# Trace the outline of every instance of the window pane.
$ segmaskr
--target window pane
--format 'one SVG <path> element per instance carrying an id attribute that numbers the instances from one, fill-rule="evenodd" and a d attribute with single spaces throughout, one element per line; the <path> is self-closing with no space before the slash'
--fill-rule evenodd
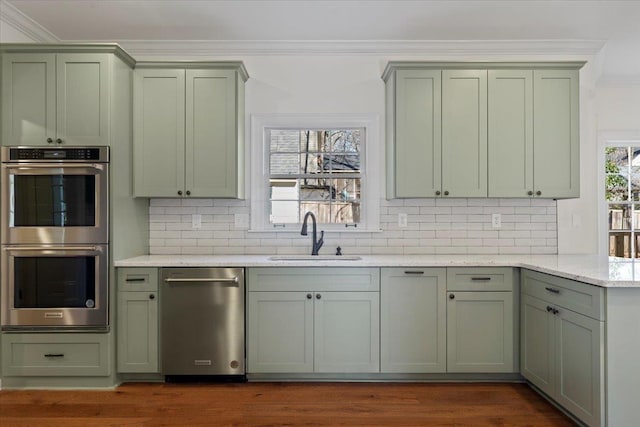
<path id="1" fill-rule="evenodd" d="M 319 201 L 326 200 L 330 200 L 335 197 L 335 188 L 331 185 L 331 181 L 327 179 L 302 179 L 300 186 L 300 200 L 314 200 Z"/>
<path id="2" fill-rule="evenodd" d="M 606 158 L 606 173 L 618 173 L 628 168 L 628 147 L 610 147 L 605 150 Z"/>
<path id="3" fill-rule="evenodd" d="M 298 154 L 272 154 L 270 157 L 270 171 L 271 175 L 298 175 Z"/>
<path id="4" fill-rule="evenodd" d="M 315 174 L 322 173 L 329 170 L 328 164 L 326 164 L 325 154 L 321 153 L 304 153 L 300 155 L 300 174 Z"/>
<path id="5" fill-rule="evenodd" d="M 270 149 L 271 153 L 278 152 L 298 152 L 300 140 L 300 135 L 298 131 L 294 130 L 271 130 Z"/>
<path id="6" fill-rule="evenodd" d="M 338 130 L 336 131 L 331 131 L 330 134 L 331 151 L 336 152 L 343 152 L 356 153 L 360 152 L 360 130 Z"/>
<path id="7" fill-rule="evenodd" d="M 611 232 L 609 235 L 609 256 L 629 258 L 631 257 L 631 253 L 632 235 L 630 232 Z"/>
<path id="8" fill-rule="evenodd" d="M 291 223 L 299 223 L 300 219 L 298 216 L 298 200 L 292 201 L 271 201 L 271 207 L 270 222 L 274 224 Z"/>
<path id="9" fill-rule="evenodd" d="M 270 192 L 272 200 L 298 200 L 298 179 L 271 179 L 270 182 Z"/>
<path id="10" fill-rule="evenodd" d="M 629 197 L 628 190 L 628 181 L 627 177 L 617 174 L 607 174 L 606 179 L 606 200 L 611 201 L 627 201 Z"/>
<path id="11" fill-rule="evenodd" d="M 631 205 L 609 205 L 608 213 L 609 223 L 609 230 L 631 230 Z"/>
<path id="12" fill-rule="evenodd" d="M 360 173 L 360 155 L 330 154 L 332 155 L 326 155 L 330 163 L 330 169 L 334 172 L 338 173 L 343 172 Z"/>

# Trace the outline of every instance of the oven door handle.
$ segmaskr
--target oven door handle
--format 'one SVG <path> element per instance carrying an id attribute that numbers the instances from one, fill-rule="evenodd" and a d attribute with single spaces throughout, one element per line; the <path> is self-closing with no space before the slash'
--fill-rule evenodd
<path id="1" fill-rule="evenodd" d="M 101 248 L 97 246 L 54 246 L 56 247 L 48 246 L 13 246 L 9 247 L 5 247 L 4 250 L 15 251 L 40 251 L 44 250 L 61 251 L 83 251 L 102 252 Z"/>
<path id="2" fill-rule="evenodd" d="M 104 164 L 90 163 L 86 163 L 82 164 L 80 163 L 50 164 L 41 164 L 32 164 L 28 165 L 20 164 L 4 164 L 4 168 L 11 169 L 22 171 L 36 170 L 49 169 L 68 169 L 72 168 L 79 169 L 94 169 L 100 171 L 104 170 Z"/>

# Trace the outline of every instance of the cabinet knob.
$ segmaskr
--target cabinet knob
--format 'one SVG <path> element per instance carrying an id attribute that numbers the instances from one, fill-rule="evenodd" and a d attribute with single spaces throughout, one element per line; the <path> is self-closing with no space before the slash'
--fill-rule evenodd
<path id="1" fill-rule="evenodd" d="M 455 300 L 455 295 L 453 294 L 449 294 L 449 299 L 453 300 L 454 298 Z"/>
<path id="2" fill-rule="evenodd" d="M 533 191 L 529 190 L 527 193 L 527 195 L 532 196 L 533 195 Z"/>
<path id="3" fill-rule="evenodd" d="M 442 195 L 441 194 L 441 190 L 440 192 L 439 190 L 434 193 L 438 196 Z"/>
<path id="4" fill-rule="evenodd" d="M 63 140 L 59 138 L 57 138 L 56 141 L 57 144 L 62 144 Z"/>
<path id="5" fill-rule="evenodd" d="M 47 138 L 46 141 L 47 143 L 51 144 L 53 143 L 53 139 L 51 138 Z"/>
<path id="6" fill-rule="evenodd" d="M 312 295 L 313 294 L 309 293 L 306 295 L 307 299 L 312 299 Z"/>
<path id="7" fill-rule="evenodd" d="M 183 193 L 182 190 L 178 190 L 177 193 L 178 195 L 182 196 Z"/>
<path id="8" fill-rule="evenodd" d="M 155 299 L 155 295 L 154 294 L 150 294 L 149 297 L 150 301 L 151 300 Z"/>
<path id="9" fill-rule="evenodd" d="M 321 298 L 321 294 L 316 294 L 316 299 L 320 300 Z"/>
<path id="10" fill-rule="evenodd" d="M 542 194 L 543 193 L 539 190 L 535 192 L 537 193 L 536 194 L 537 196 L 541 196 Z"/>
<path id="11" fill-rule="evenodd" d="M 191 195 L 191 194 L 190 190 L 187 190 L 186 193 L 187 196 Z"/>
<path id="12" fill-rule="evenodd" d="M 449 195 L 449 191 L 444 191 L 444 195 L 447 196 Z"/>

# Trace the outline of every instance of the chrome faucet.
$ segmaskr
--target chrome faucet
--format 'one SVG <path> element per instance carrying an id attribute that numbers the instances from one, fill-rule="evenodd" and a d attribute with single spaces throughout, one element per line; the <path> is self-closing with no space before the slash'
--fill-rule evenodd
<path id="1" fill-rule="evenodd" d="M 311 217 L 312 223 L 312 240 L 313 238 L 312 247 L 312 251 L 311 255 L 318 255 L 318 250 L 322 247 L 323 243 L 323 239 L 324 231 L 321 231 L 320 239 L 317 241 L 317 231 L 316 218 L 314 214 L 310 211 L 305 214 L 301 231 L 301 235 L 305 236 L 308 235 L 307 228 L 307 221 L 309 217 Z"/>

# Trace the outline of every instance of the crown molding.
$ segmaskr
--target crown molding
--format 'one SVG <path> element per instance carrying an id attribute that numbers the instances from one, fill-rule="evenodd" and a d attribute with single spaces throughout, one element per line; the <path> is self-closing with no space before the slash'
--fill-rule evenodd
<path id="1" fill-rule="evenodd" d="M 503 55 L 512 56 L 535 55 L 596 55 L 605 45 L 606 40 L 423 40 L 347 40 L 333 41 L 311 40 L 307 41 L 267 40 L 261 41 L 255 40 L 245 41 L 225 40 L 215 41 L 195 40 L 191 41 L 159 40 L 118 40 L 117 42 L 134 56 L 181 56 L 201 57 L 223 55 L 384 55 L 424 55 L 445 57 L 461 55 Z"/>
<path id="2" fill-rule="evenodd" d="M 49 31 L 35 21 L 24 14 L 11 4 L 5 0 L 0 0 L 0 22 L 13 28 L 17 31 L 23 34 L 34 42 L 41 43 L 60 43 L 61 40 Z"/>

